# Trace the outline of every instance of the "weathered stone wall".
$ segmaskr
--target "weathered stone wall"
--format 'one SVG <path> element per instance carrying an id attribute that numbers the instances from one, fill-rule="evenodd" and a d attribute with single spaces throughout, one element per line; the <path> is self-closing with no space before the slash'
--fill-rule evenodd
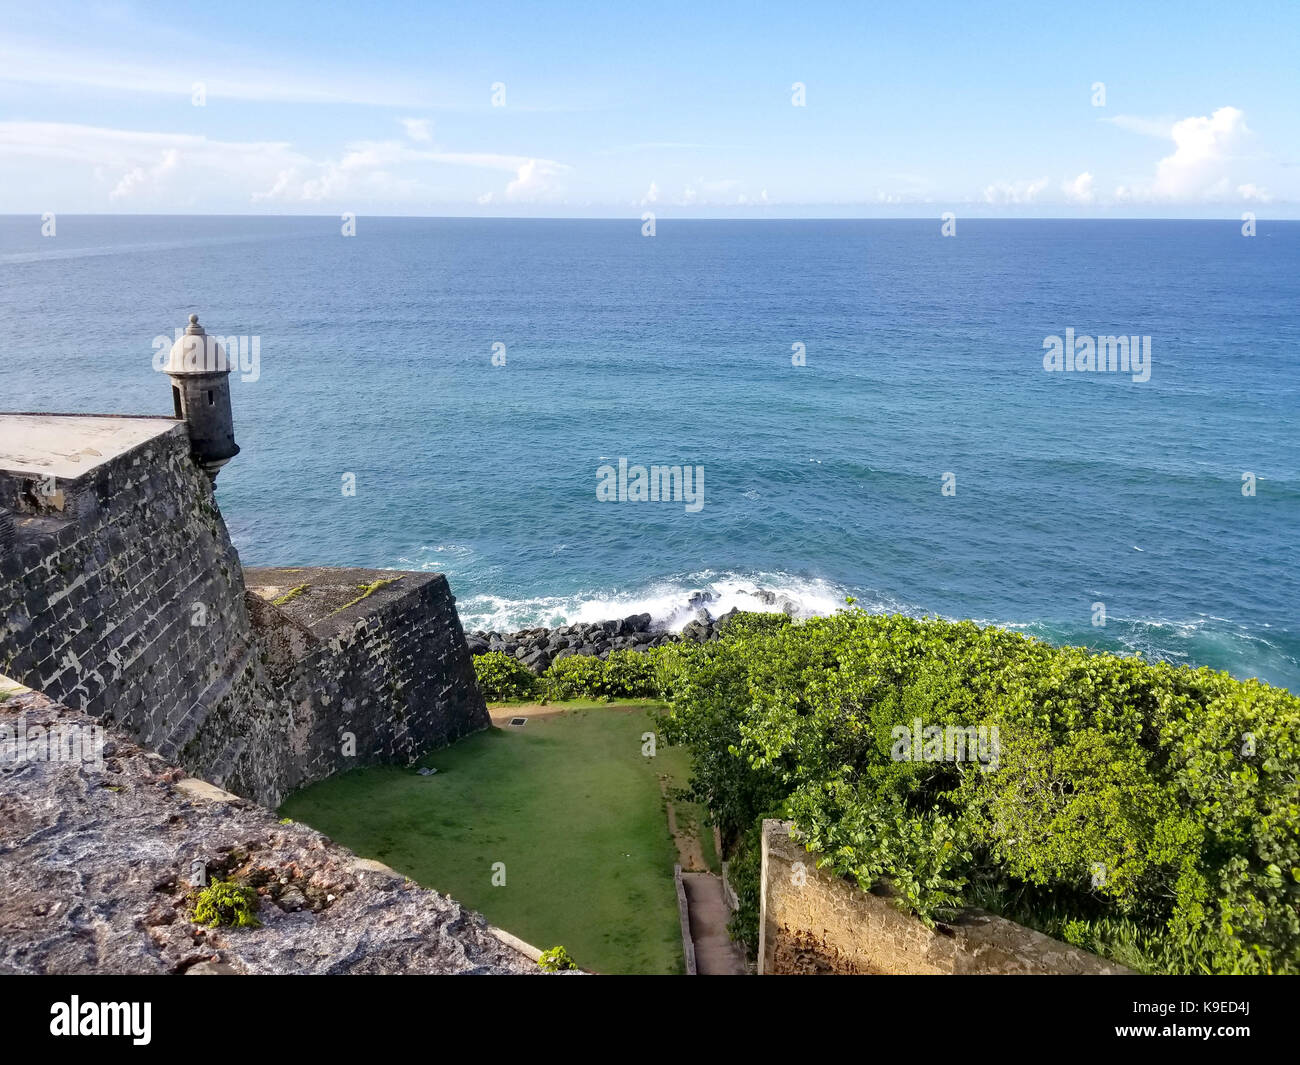
<path id="1" fill-rule="evenodd" d="M 0 974 L 96 973 L 207 974 L 539 973 L 536 950 L 487 924 L 481 916 L 371 860 L 361 859 L 303 824 L 283 824 L 268 811 L 192 777 L 116 729 L 108 729 L 97 762 L 13 756 L 13 742 L 70 730 L 86 735 L 98 722 L 87 714 L 55 704 L 35 693 L 0 693 L 0 951 Z M 256 891 L 257 928 L 208 928 L 193 922 L 192 881 L 200 877 L 233 881 Z"/>
<path id="2" fill-rule="evenodd" d="M 190 458 L 186 428 L 181 425 L 74 480 L 62 480 L 52 495 L 35 492 L 32 479 L 0 472 L 0 504 L 18 512 L 16 543 L 0 559 L 0 671 L 55 699 L 121 725 L 153 746 L 161 746 L 197 703 L 214 700 L 224 683 L 236 683 L 247 668 L 251 634 L 239 562 L 205 476 Z"/>
<path id="3" fill-rule="evenodd" d="M 793 823 L 767 819 L 763 822 L 759 974 L 1117 974 L 1129 971 L 1120 966 L 999 917 L 978 911 L 967 911 L 956 921 L 930 929 L 886 898 L 862 891 L 855 883 L 816 867 L 816 858 L 792 834 Z"/>
<path id="4" fill-rule="evenodd" d="M 385 590 L 307 627 L 270 601 L 250 592 L 248 605 L 264 652 L 263 667 L 281 697 L 282 721 L 269 723 L 271 745 L 254 743 L 224 784 L 243 794 L 272 784 L 280 797 L 305 784 L 358 765 L 381 763 L 407 764 L 429 750 L 490 725 L 490 717 L 478 688 L 451 592 L 444 575 L 412 572 L 314 568 L 297 570 L 249 570 L 248 581 L 255 586 L 286 573 L 298 588 L 329 581 L 332 587 L 367 587 L 384 581 Z M 223 729 L 213 722 L 204 731 L 203 742 L 214 751 L 220 746 Z"/>
<path id="5" fill-rule="evenodd" d="M 12 545 L 0 549 L 0 672 L 59 701 L 125 728 L 131 736 L 200 776 L 275 808 L 290 790 L 344 768 L 374 762 L 407 762 L 433 747 L 490 724 L 450 591 L 441 574 L 384 574 L 385 594 L 346 604 L 316 625 L 306 625 L 246 591 L 243 572 L 207 480 L 191 458 L 185 426 L 177 426 L 51 490 L 30 477 L 0 472 L 0 505 L 15 518 Z M 344 746 L 346 732 L 355 736 L 355 754 Z"/>

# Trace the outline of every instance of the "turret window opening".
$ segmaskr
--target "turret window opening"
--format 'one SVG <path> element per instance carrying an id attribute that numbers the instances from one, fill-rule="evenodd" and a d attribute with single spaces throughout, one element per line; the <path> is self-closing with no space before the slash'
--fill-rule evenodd
<path id="1" fill-rule="evenodd" d="M 209 406 L 213 406 L 215 404 L 214 391 L 210 389 L 207 394 Z"/>

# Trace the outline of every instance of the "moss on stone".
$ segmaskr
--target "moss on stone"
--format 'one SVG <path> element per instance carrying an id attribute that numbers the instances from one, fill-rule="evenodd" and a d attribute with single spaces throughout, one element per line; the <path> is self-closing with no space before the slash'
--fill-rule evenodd
<path id="1" fill-rule="evenodd" d="M 256 914 L 258 899 L 256 891 L 230 881 L 215 880 L 195 894 L 193 919 L 195 923 L 212 927 L 224 926 L 257 928 L 262 925 Z"/>
<path id="2" fill-rule="evenodd" d="M 384 587 L 400 581 L 401 577 L 385 579 L 380 579 L 368 584 L 362 584 L 357 586 L 361 594 L 332 612 L 331 617 L 356 605 Z"/>
<path id="3" fill-rule="evenodd" d="M 301 584 L 291 589 L 282 595 L 271 600 L 272 604 L 278 606 L 283 606 L 291 602 L 306 592 L 311 587 L 307 584 Z"/>

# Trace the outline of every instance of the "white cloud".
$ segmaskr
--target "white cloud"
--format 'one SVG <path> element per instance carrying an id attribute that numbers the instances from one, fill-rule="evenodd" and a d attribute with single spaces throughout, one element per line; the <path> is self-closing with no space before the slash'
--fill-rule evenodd
<path id="1" fill-rule="evenodd" d="M 1047 177 L 1033 180 L 1024 180 L 1012 182 L 998 182 L 985 187 L 982 196 L 983 202 L 990 204 L 1030 204 L 1036 201 L 1039 196 L 1049 185 Z"/>
<path id="2" fill-rule="evenodd" d="M 35 162 L 38 174 L 53 169 L 61 181 L 79 185 L 88 201 L 130 209 L 145 207 L 190 207 L 229 197 L 231 189 L 244 189 L 246 203 L 254 189 L 271 186 L 286 175 L 312 166 L 311 161 L 284 142 L 216 141 L 200 135 L 159 133 L 47 122 L 0 122 L 0 160 L 17 168 Z"/>
<path id="3" fill-rule="evenodd" d="M 124 175 L 110 194 L 110 198 L 115 200 L 129 198 L 142 189 L 153 191 L 163 185 L 169 175 L 179 170 L 180 152 L 175 148 L 164 149 L 157 164 L 147 169 L 137 165 Z"/>
<path id="4" fill-rule="evenodd" d="M 738 179 L 731 178 L 721 179 L 707 179 L 700 177 L 684 186 L 680 194 L 671 198 L 671 203 L 676 206 L 687 207 L 704 207 L 733 206 L 756 202 L 766 202 L 767 192 L 763 190 L 758 200 L 751 200 L 743 190 L 743 183 Z M 652 184 L 651 189 L 657 201 L 661 195 L 657 185 Z"/>
<path id="5" fill-rule="evenodd" d="M 58 162 L 61 175 L 75 174 L 92 200 L 95 192 L 119 208 L 160 209 L 233 202 L 355 206 L 362 198 L 398 205 L 425 205 L 431 197 L 471 200 L 473 191 L 451 192 L 433 179 L 445 179 L 462 169 L 498 171 L 511 177 L 501 190 L 505 198 L 523 202 L 554 197 L 570 167 L 554 160 L 507 154 L 432 151 L 399 140 L 354 142 L 337 158 L 314 159 L 284 142 L 236 142 L 215 140 L 199 135 L 123 130 L 62 123 L 0 122 L 0 162 Z"/>
<path id="6" fill-rule="evenodd" d="M 409 140 L 420 142 L 432 142 L 432 137 L 431 125 L 429 119 L 409 118 L 399 118 Z"/>
<path id="7" fill-rule="evenodd" d="M 649 205 L 657 203 L 660 195 L 658 186 L 656 182 L 651 181 L 648 189 L 641 201 L 641 205 Z"/>
<path id="8" fill-rule="evenodd" d="M 554 161 L 533 158 L 523 162 L 518 166 L 515 179 L 508 184 L 505 191 L 505 199 L 516 202 L 535 202 L 556 198 L 563 193 L 563 176 L 570 168 Z"/>
<path id="9" fill-rule="evenodd" d="M 1208 117 L 1190 117 L 1175 123 L 1170 133 L 1176 147 L 1176 151 L 1159 162 L 1152 191 L 1155 197 L 1179 200 L 1221 195 L 1219 190 L 1226 185 L 1225 169 L 1249 132 L 1245 124 L 1243 111 L 1232 107 L 1221 107 Z"/>
<path id="10" fill-rule="evenodd" d="M 1152 180 L 1119 186 L 1114 197 L 1122 202 L 1209 203 L 1235 200 L 1268 199 L 1268 192 L 1255 184 L 1233 181 L 1232 173 L 1243 162 L 1243 154 L 1252 134 L 1240 109 L 1224 105 L 1208 116 L 1192 116 L 1171 123 L 1119 115 L 1110 121 L 1126 129 L 1171 140 L 1175 151 L 1159 160 Z"/>
<path id="11" fill-rule="evenodd" d="M 1083 172 L 1071 181 L 1063 182 L 1062 189 L 1067 202 L 1080 205 L 1091 205 L 1095 198 L 1093 175 L 1089 172 Z"/>
<path id="12" fill-rule="evenodd" d="M 189 100 L 195 81 L 205 83 L 209 105 L 220 99 L 304 103 L 347 103 L 389 107 L 417 107 L 431 104 L 426 91 L 376 81 L 333 69 L 328 78 L 287 69 L 281 57 L 264 63 L 242 63 L 210 45 L 199 54 L 182 56 L 178 61 L 144 60 L 122 55 L 112 56 L 66 48 L 52 49 L 38 41 L 11 41 L 0 42 L 0 81 L 68 89 L 90 89 L 137 94 L 167 95 Z"/>
<path id="13" fill-rule="evenodd" d="M 1128 131 L 1162 139 L 1170 139 L 1175 120 L 1171 119 L 1149 118 L 1122 114 L 1102 118 L 1101 121 L 1111 124 Z"/>

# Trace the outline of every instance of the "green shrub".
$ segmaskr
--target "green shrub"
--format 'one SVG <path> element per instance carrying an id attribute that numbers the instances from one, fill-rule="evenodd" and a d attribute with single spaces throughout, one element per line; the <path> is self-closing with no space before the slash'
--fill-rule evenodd
<path id="1" fill-rule="evenodd" d="M 608 696 L 616 698 L 650 698 L 658 696 L 654 669 L 655 660 L 646 653 L 630 650 L 611 651 L 605 662 L 604 686 Z"/>
<path id="2" fill-rule="evenodd" d="M 852 609 L 803 623 L 736 618 L 721 639 L 695 647 L 670 677 L 671 707 L 662 721 L 665 738 L 690 745 L 694 758 L 693 795 L 708 804 L 728 840 L 743 840 L 763 816 L 792 816 L 826 866 L 868 888 L 888 878 L 902 903 L 929 922 L 979 897 L 987 908 L 1059 914 L 1054 930 L 1103 949 L 1146 959 L 1154 971 L 1297 972 L 1300 964 L 1300 699 L 1286 691 L 1214 672 L 1047 645 L 1019 634 L 964 622 L 874 616 Z M 927 726 L 998 728 L 997 767 L 972 761 L 900 761 L 891 756 L 893 729 L 918 721 Z M 735 872 L 738 894 L 748 867 L 742 861 Z"/>
<path id="3" fill-rule="evenodd" d="M 604 661 L 594 656 L 572 655 L 556 660 L 542 677 L 547 697 L 555 700 L 574 699 L 668 699 L 693 660 L 691 648 L 699 646 L 693 643 L 664 645 L 643 651 L 623 650 L 610 652 Z"/>
<path id="4" fill-rule="evenodd" d="M 195 894 L 193 919 L 195 923 L 213 927 L 226 926 L 256 928 L 261 926 L 256 914 L 259 900 L 254 889 L 238 885 L 230 881 L 214 880 Z"/>
<path id="5" fill-rule="evenodd" d="M 605 662 L 594 656 L 576 654 L 554 661 L 542 678 L 548 698 L 555 700 L 582 698 L 599 699 L 608 697 Z"/>
<path id="6" fill-rule="evenodd" d="M 738 908 L 730 919 L 728 929 L 731 938 L 744 944 L 751 957 L 757 956 L 759 944 L 758 934 L 761 905 L 761 820 L 756 820 L 752 828 L 738 839 L 728 862 L 728 882 L 737 895 Z"/>
<path id="7" fill-rule="evenodd" d="M 479 687 L 487 701 L 498 702 L 532 697 L 539 688 L 538 678 L 520 662 L 503 652 L 497 651 L 474 656 L 476 675 Z"/>
<path id="8" fill-rule="evenodd" d="M 548 972 L 557 972 L 577 969 L 578 967 L 569 954 L 565 947 L 561 945 L 542 952 L 538 961 L 539 967 Z"/>
<path id="9" fill-rule="evenodd" d="M 655 698 L 666 701 L 671 700 L 686 681 L 697 659 L 701 645 L 693 641 L 669 643 L 647 649 L 643 654 L 650 664 L 652 679 L 652 693 Z"/>

